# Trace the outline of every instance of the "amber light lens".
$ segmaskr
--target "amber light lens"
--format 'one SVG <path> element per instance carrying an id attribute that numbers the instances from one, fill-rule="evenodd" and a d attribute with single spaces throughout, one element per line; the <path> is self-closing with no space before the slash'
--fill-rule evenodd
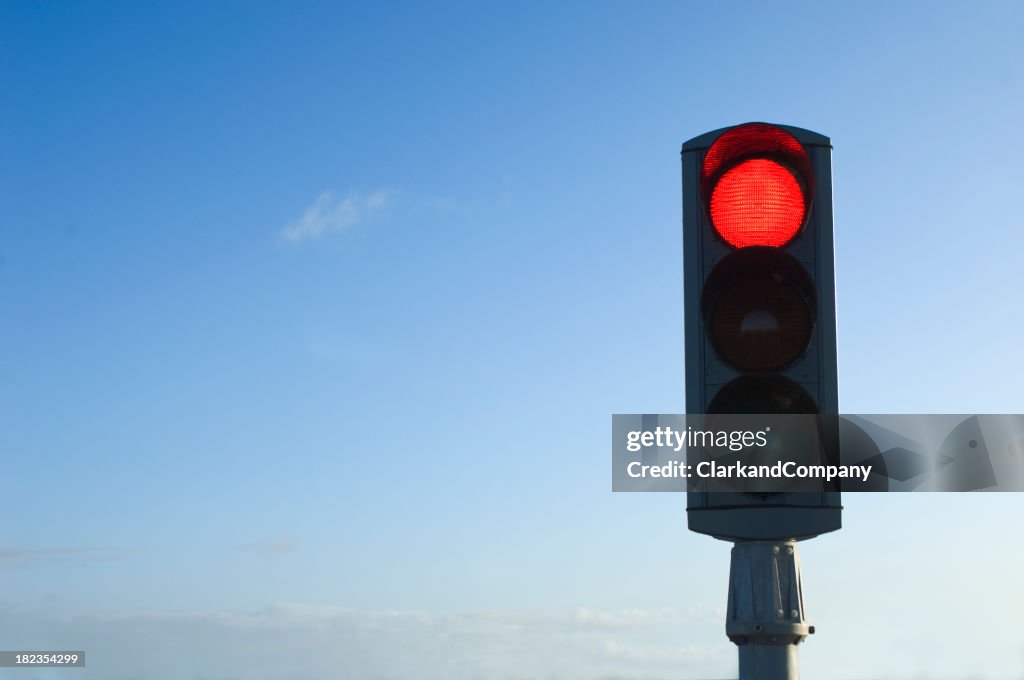
<path id="1" fill-rule="evenodd" d="M 710 199 L 710 215 L 715 229 L 724 240 L 734 247 L 763 246 L 780 247 L 786 244 L 799 232 L 804 220 L 806 209 L 803 192 L 799 183 L 792 173 L 779 163 L 766 159 L 749 159 L 725 172 L 715 185 Z"/>
<path id="2" fill-rule="evenodd" d="M 740 370 L 754 372 L 770 372 L 783 368 L 801 356 L 809 344 L 816 321 L 814 311 L 817 306 L 813 283 L 801 265 L 785 253 L 769 248 L 752 248 L 733 253 L 720 264 L 708 279 L 702 300 L 702 311 L 709 336 L 715 349 L 723 359 Z"/>

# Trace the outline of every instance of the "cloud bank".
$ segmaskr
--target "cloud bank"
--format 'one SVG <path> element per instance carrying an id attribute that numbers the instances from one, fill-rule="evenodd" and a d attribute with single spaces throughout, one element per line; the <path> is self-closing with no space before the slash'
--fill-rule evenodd
<path id="1" fill-rule="evenodd" d="M 114 615 L 69 617 L 0 607 L 0 637 L 10 649 L 73 649 L 86 651 L 86 668 L 74 673 L 81 680 L 314 680 L 331 679 L 485 680 L 537 679 L 584 680 L 727 677 L 736 654 L 714 623 L 709 624 L 705 616 L 672 610 L 603 612 L 587 609 L 555 614 L 491 611 L 460 613 L 435 613 L 416 611 L 359 611 L 340 607 L 280 604 L 255 612 L 137 612 Z"/>

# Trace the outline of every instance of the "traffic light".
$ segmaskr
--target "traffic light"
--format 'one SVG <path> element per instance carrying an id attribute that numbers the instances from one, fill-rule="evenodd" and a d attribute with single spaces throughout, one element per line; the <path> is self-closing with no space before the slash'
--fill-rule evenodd
<path id="1" fill-rule="evenodd" d="M 702 134 L 682 146 L 686 396 L 686 414 L 819 414 L 825 416 L 838 414 L 830 139 L 820 134 L 790 126 L 750 123 Z M 699 484 L 688 493 L 688 521 L 690 530 L 729 540 L 774 540 L 807 538 L 841 528 L 840 493 L 836 490 L 762 493 L 708 490 Z"/>

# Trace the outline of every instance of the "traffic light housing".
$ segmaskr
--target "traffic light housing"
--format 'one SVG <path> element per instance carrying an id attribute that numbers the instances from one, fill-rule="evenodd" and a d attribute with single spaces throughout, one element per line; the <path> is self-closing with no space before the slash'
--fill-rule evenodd
<path id="1" fill-rule="evenodd" d="M 686 395 L 686 414 L 838 414 L 830 139 L 820 134 L 791 126 L 749 123 L 702 134 L 682 145 Z M 690 530 L 728 540 L 775 540 L 808 538 L 841 528 L 839 490 L 774 493 L 748 493 L 708 490 L 699 484 L 688 492 L 688 522 Z"/>

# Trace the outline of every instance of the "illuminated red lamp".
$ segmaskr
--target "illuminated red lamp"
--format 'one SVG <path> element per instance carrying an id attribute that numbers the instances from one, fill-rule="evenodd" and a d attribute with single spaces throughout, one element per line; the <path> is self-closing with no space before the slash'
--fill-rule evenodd
<path id="1" fill-rule="evenodd" d="M 803 229 L 812 193 L 812 173 L 810 160 L 802 145 L 790 134 L 775 126 L 759 123 L 752 123 L 732 128 L 719 136 L 706 153 L 701 169 L 701 182 L 704 201 L 715 230 L 727 243 L 736 248 L 755 246 L 783 247 Z"/>

